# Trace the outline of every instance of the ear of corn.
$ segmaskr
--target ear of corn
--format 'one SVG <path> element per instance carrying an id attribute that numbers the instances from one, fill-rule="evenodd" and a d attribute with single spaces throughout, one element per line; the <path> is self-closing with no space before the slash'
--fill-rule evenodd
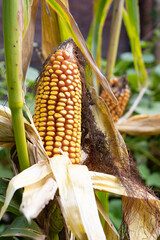
<path id="1" fill-rule="evenodd" d="M 59 49 L 56 53 L 51 56 L 50 59 L 45 66 L 40 78 L 37 90 L 35 109 L 33 120 L 41 138 L 45 149 L 49 157 L 53 157 L 62 153 L 62 151 L 67 153 L 72 163 L 79 163 L 81 159 L 81 149 L 80 147 L 81 137 L 81 84 L 80 73 L 77 66 L 76 62 L 73 58 L 70 53 L 65 50 Z"/>
<path id="2" fill-rule="evenodd" d="M 105 91 L 102 91 L 101 96 L 104 100 L 109 108 L 111 114 L 114 122 L 117 122 L 118 120 L 122 115 L 125 109 L 128 102 L 130 96 L 130 92 L 128 84 L 128 82 L 125 77 L 120 77 L 122 78 L 114 78 L 110 80 L 110 85 L 112 90 L 118 101 L 118 105 L 115 105 L 112 101 L 108 96 Z"/>

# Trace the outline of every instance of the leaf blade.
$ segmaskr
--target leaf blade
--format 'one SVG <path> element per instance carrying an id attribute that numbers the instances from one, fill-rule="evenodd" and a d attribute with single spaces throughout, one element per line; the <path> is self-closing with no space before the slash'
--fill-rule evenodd
<path id="1" fill-rule="evenodd" d="M 54 0 L 56 1 L 50 0 L 46 0 L 48 4 L 52 7 L 63 20 L 66 25 L 67 28 L 70 33 L 71 36 L 82 52 L 89 63 L 91 65 L 92 69 L 104 88 L 108 93 L 113 102 L 117 103 L 117 101 L 114 95 L 111 90 L 108 82 L 104 76 L 100 71 L 96 65 L 94 60 L 92 56 L 82 35 L 74 19 L 70 13 L 60 0 Z"/>

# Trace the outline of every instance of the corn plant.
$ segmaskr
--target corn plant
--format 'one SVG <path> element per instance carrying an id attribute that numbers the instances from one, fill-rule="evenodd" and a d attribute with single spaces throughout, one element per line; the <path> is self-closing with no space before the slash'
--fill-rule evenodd
<path id="1" fill-rule="evenodd" d="M 9 102 L 9 108 L 0 105 L 0 146 L 11 149 L 11 157 L 16 175 L 9 182 L 4 179 L 0 179 L 3 189 L 0 200 L 2 207 L 0 213 L 0 219 L 7 210 L 17 215 L 13 223 L 2 233 L 1 237 L 19 236 L 31 239 L 129 239 L 156 239 L 159 235 L 160 201 L 151 190 L 143 185 L 134 162 L 130 157 L 124 141 L 118 129 L 122 132 L 129 132 L 127 126 L 133 122 L 140 125 L 147 121 L 157 122 L 159 116 L 147 116 L 147 120 L 142 117 L 137 117 L 127 120 L 128 116 L 115 124 L 120 117 L 129 97 L 129 91 L 128 84 L 125 78 L 118 79 L 113 77 L 122 18 L 123 17 L 131 44 L 135 67 L 138 77 L 138 84 L 141 89 L 137 104 L 148 86 L 148 76 L 142 57 L 142 53 L 140 45 L 139 30 L 138 1 L 95 0 L 93 20 L 87 41 L 87 45 L 74 19 L 69 11 L 68 1 L 52 0 L 41 0 L 42 22 L 42 55 L 45 60 L 39 76 L 35 104 L 34 116 L 32 117 L 24 101 L 25 89 L 25 78 L 32 54 L 36 15 L 38 0 L 29 1 L 15 0 L 3 0 L 3 23 L 5 55 Z M 106 78 L 101 72 L 101 54 L 102 32 L 105 20 L 112 1 L 114 5 L 109 48 L 107 56 Z M 107 215 L 108 202 L 108 192 L 122 197 L 123 220 L 120 233 L 116 229 Z M 143 129 L 138 126 L 134 133 L 139 131 L 145 135 L 149 132 L 148 128 Z M 122 83 L 121 94 L 117 93 L 118 83 Z M 23 193 L 14 194 L 19 188 L 24 188 Z M 22 110 L 24 105 L 26 117 L 25 119 Z M 100 93 L 100 84 L 105 91 Z M 158 123 L 153 127 L 158 131 Z"/>

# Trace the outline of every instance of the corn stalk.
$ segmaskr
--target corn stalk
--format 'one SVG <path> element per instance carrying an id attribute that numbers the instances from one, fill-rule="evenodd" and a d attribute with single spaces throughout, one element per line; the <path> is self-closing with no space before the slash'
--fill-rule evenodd
<path id="1" fill-rule="evenodd" d="M 3 0 L 3 21 L 4 43 L 6 66 L 7 82 L 8 90 L 9 106 L 11 110 L 12 116 L 12 120 L 18 157 L 21 170 L 22 170 L 30 166 L 29 161 L 27 149 L 25 132 L 24 125 L 23 114 L 22 110 L 23 106 L 22 81 L 22 33 L 23 29 L 22 18 L 22 1 L 20 0 L 19 1 L 15 0 L 9 0 L 7 1 Z"/>

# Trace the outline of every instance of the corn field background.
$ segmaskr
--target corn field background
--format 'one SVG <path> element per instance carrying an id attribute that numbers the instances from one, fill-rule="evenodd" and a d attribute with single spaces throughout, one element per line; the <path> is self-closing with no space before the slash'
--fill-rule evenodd
<path id="1" fill-rule="evenodd" d="M 147 40 L 141 40 L 140 27 L 139 0 L 93 0 L 93 17 L 88 36 L 85 40 L 82 35 L 69 11 L 69 1 L 65 0 L 32 0 L 3 0 L 3 22 L 3 30 L 4 48 L 0 49 L 0 59 L 6 59 L 0 61 L 0 118 L 0 206 L 2 207 L 6 198 L 6 189 L 11 178 L 26 169 L 37 164 L 35 155 L 30 153 L 33 149 L 26 145 L 26 133 L 28 142 L 40 141 L 35 128 L 31 129 L 25 119 L 32 124 L 32 117 L 34 113 L 37 79 L 41 70 L 30 65 L 33 52 L 36 53 L 42 66 L 45 61 L 65 40 L 72 38 L 81 51 L 86 62 L 85 71 L 86 86 L 90 90 L 97 109 L 92 112 L 100 129 L 113 132 L 107 138 L 107 142 L 110 146 L 108 152 L 112 162 L 117 152 L 117 161 L 114 165 L 123 171 L 128 163 L 133 158 L 142 179 L 142 184 L 152 189 L 159 199 L 160 178 L 160 63 L 155 50 L 160 38 L 160 31 L 159 16 L 160 8 L 158 1 L 155 1 L 155 11 L 150 13 L 156 23 L 154 28 Z M 160 206 L 157 198 L 155 198 L 158 203 L 153 203 L 150 190 L 141 187 L 147 192 L 146 196 L 130 195 L 129 190 L 123 190 L 132 187 L 131 183 L 126 187 L 123 177 L 107 171 L 102 172 L 96 161 L 93 163 L 85 163 L 90 171 L 100 172 L 117 177 L 122 184 L 124 189 L 120 188 L 114 192 L 107 189 L 94 188 L 98 208 L 103 231 L 106 239 L 134 239 L 155 239 L 159 239 L 158 227 Z M 0 239 L 51 239 L 97 239 L 93 232 L 92 224 L 85 228 L 85 223 L 82 229 L 72 226 L 72 211 L 67 215 L 61 208 L 63 204 L 57 200 L 61 197 L 61 187 L 56 193 L 57 198 L 49 203 L 36 219 L 29 218 L 25 211 L 20 212 L 19 208 L 23 197 L 23 189 L 19 189 L 15 194 L 0 222 Z M 115 79 L 120 79 L 123 75 L 128 79 L 127 92 L 129 85 L 130 93 L 130 98 L 122 116 L 114 117 L 117 109 L 110 106 L 115 106 L 116 99 L 112 93 L 111 88 L 119 101 L 125 102 L 124 89 L 118 99 L 111 82 Z M 145 230 L 136 234 L 137 222 L 132 229 L 132 221 L 124 221 L 125 211 L 130 205 L 123 200 L 128 197 L 135 200 L 144 198 L 149 210 L 147 214 L 137 202 L 137 208 L 135 218 L 139 219 L 147 217 L 147 224 L 144 220 L 138 225 Z M 109 44 L 106 54 L 106 58 L 102 58 L 102 49 L 104 25 L 110 10 L 112 14 L 111 28 L 106 30 L 110 33 Z M 117 55 L 118 51 L 122 20 L 126 30 L 130 47 L 130 51 Z M 34 42 L 35 22 L 38 4 L 41 4 L 41 46 Z M 7 110 L 3 110 L 4 106 L 9 107 L 12 113 L 13 129 L 11 123 L 2 121 L 5 113 L 10 114 Z M 38 156 L 44 157 L 43 161 L 49 161 L 40 144 Z M 152 207 L 155 211 L 152 225 L 153 229 L 149 229 Z M 52 163 L 51 168 L 54 176 L 58 178 L 54 169 L 58 168 L 58 163 Z M 107 111 L 98 96 L 102 97 L 108 106 L 111 116 Z M 139 183 L 131 176 L 130 180 L 134 182 L 136 191 Z M 106 224 L 108 217 L 112 223 L 115 227 L 110 227 Z M 122 157 L 125 165 L 118 165 L 118 160 Z M 119 131 L 124 140 L 126 147 L 119 136 Z M 33 138 L 28 134 L 34 131 Z M 100 233 L 95 228 L 95 235 Z M 30 224 L 25 218 L 32 220 Z M 124 222 L 127 229 L 122 228 Z M 124 106 L 120 104 L 119 111 Z M 61 167 L 66 166 L 62 161 Z M 10 128 L 13 136 L 10 136 Z M 17 189 L 28 185 L 18 187 L 17 183 Z M 11 91 L 13 86 L 15 92 Z M 133 221 L 134 212 L 131 217 Z M 92 231 L 90 235 L 88 228 Z M 15 166 L 13 170 L 13 161 Z"/>

